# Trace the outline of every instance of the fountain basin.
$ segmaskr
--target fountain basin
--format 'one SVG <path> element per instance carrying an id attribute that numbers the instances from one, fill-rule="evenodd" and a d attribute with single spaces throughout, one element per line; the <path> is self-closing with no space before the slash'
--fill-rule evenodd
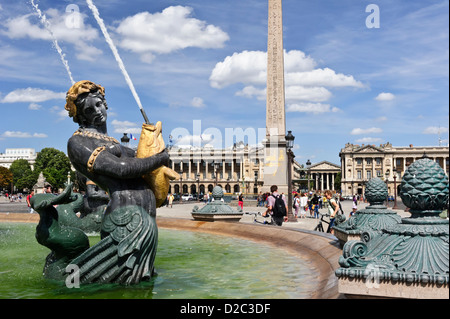
<path id="1" fill-rule="evenodd" d="M 338 291 L 338 281 L 334 271 L 339 267 L 338 260 L 342 252 L 340 248 L 338 240 L 333 236 L 328 234 L 305 230 L 281 228 L 276 226 L 259 225 L 240 223 L 233 223 L 217 221 L 213 223 L 205 221 L 196 221 L 179 218 L 157 218 L 158 227 L 199 232 L 203 232 L 223 235 L 250 240 L 271 245 L 280 249 L 285 249 L 292 254 L 306 258 L 310 263 L 314 270 L 318 275 L 314 292 L 310 297 L 312 299 L 332 299 L 341 297 Z"/>
<path id="2" fill-rule="evenodd" d="M 276 253 L 284 251 L 285 255 L 278 260 L 286 260 L 286 265 L 291 257 L 306 260 L 306 266 L 294 267 L 287 265 L 289 272 L 297 272 L 302 268 L 307 271 L 303 275 L 304 279 L 295 278 L 295 282 L 301 286 L 306 284 L 305 291 L 284 295 L 246 295 L 245 290 L 259 289 L 259 293 L 265 293 L 258 279 L 253 280 L 245 279 L 250 286 L 237 287 L 232 295 L 211 295 L 220 298 L 233 298 L 234 294 L 239 298 L 335 298 L 339 297 L 336 278 L 333 273 L 338 266 L 338 259 L 341 252 L 335 238 L 328 235 L 322 236 L 315 232 L 281 228 L 264 225 L 255 225 L 240 223 L 216 222 L 215 223 L 175 218 L 158 218 L 157 222 L 162 236 L 166 230 L 176 230 L 181 233 L 196 234 L 204 233 L 225 236 L 221 241 L 236 240 L 241 240 L 238 246 L 253 242 L 256 246 L 252 247 L 250 251 L 258 251 L 263 261 L 256 264 L 263 264 L 272 251 L 266 251 L 267 247 Z M 0 294 L 0 298 L 40 298 L 39 293 L 29 292 L 44 286 L 57 294 L 43 296 L 47 298 L 172 298 L 209 298 L 209 295 L 183 295 L 179 297 L 178 293 L 170 294 L 158 292 L 162 280 L 166 285 L 169 271 L 165 272 L 164 265 L 158 264 L 158 259 L 168 259 L 164 262 L 171 263 L 171 253 L 167 251 L 164 258 L 164 235 L 161 240 L 158 250 L 156 268 L 159 274 L 154 281 L 126 289 L 118 285 L 105 285 L 90 284 L 88 290 L 82 293 L 77 289 L 68 290 L 63 284 L 56 285 L 42 277 L 43 261 L 49 250 L 36 243 L 34 237 L 34 224 L 28 224 L 31 231 L 30 240 L 35 247 L 27 252 L 40 255 L 33 258 L 32 270 L 35 275 L 29 275 L 32 280 L 26 280 L 32 284 L 22 288 L 24 292 L 13 296 Z M 246 253 L 241 253 L 240 258 L 236 258 L 238 269 L 245 261 Z M 221 275 L 219 281 L 228 280 L 232 277 L 225 273 Z M 27 214 L 9 214 L 23 217 L 24 221 L 30 220 Z M 178 274 L 173 272 L 171 281 L 176 281 Z M 12 272 L 3 274 L 0 270 L 0 277 L 12 275 Z M 228 252 L 228 256 L 233 257 L 234 248 Z M 263 270 L 263 276 L 270 276 L 270 272 Z M 0 221 L 5 219 L 4 214 L 0 214 Z M 211 260 L 207 259 L 202 264 L 207 264 Z M 185 239 L 179 239 L 175 242 L 183 242 Z M 201 243 L 209 241 L 202 238 Z M 174 286 L 174 291 L 180 290 Z M 195 271 L 202 272 L 200 268 Z M 283 280 L 279 279 L 281 285 Z"/>

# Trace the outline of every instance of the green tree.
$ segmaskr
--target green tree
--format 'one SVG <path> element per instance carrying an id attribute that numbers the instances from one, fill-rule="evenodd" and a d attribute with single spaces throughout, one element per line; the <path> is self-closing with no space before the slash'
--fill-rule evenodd
<path id="1" fill-rule="evenodd" d="M 42 172 L 47 181 L 55 188 L 64 188 L 64 186 L 67 181 L 68 175 L 71 169 L 70 160 L 63 152 L 53 148 L 43 148 L 37 156 L 35 166 L 35 174 L 37 175 Z"/>
<path id="2" fill-rule="evenodd" d="M 9 169 L 2 166 L 0 166 L 0 188 L 5 188 L 9 189 L 13 180 L 13 175 Z"/>
<path id="3" fill-rule="evenodd" d="M 27 160 L 23 159 L 18 159 L 13 162 L 10 167 L 10 170 L 13 175 L 14 185 L 19 191 L 26 189 L 31 189 L 36 182 L 37 178 L 33 172 L 30 165 Z"/>

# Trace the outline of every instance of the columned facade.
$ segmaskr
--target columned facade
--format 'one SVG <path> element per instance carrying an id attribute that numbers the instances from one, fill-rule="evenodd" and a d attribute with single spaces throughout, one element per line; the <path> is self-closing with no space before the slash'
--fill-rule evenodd
<path id="1" fill-rule="evenodd" d="M 264 166 L 265 150 L 263 146 L 255 147 L 251 147 L 241 142 L 230 148 L 224 149 L 215 149 L 207 147 L 199 148 L 194 147 L 188 148 L 180 148 L 174 147 L 169 150 L 170 160 L 170 167 L 180 175 L 180 179 L 176 180 L 170 182 L 170 188 L 169 192 L 180 194 L 204 194 L 211 191 L 216 184 L 222 187 L 225 193 L 232 194 L 242 193 L 246 195 L 258 194 L 269 190 L 271 185 L 267 184 L 264 177 L 265 165 Z M 293 180 L 298 180 L 300 176 L 301 165 L 294 161 L 290 168 L 292 171 Z"/>
<path id="2" fill-rule="evenodd" d="M 336 178 L 338 174 L 341 170 L 340 166 L 327 161 L 323 161 L 309 166 L 307 171 L 309 175 L 310 183 L 312 186 L 312 188 L 310 184 L 310 190 L 321 193 L 325 190 L 329 190 L 336 191 L 335 182 Z"/>
<path id="3" fill-rule="evenodd" d="M 365 190 L 365 185 L 372 177 L 378 177 L 386 181 L 388 188 L 389 197 L 395 194 L 394 187 L 396 187 L 398 196 L 403 174 L 411 163 L 425 156 L 426 156 L 439 164 L 448 176 L 449 172 L 449 147 L 428 146 L 426 147 L 414 147 L 412 144 L 407 147 L 394 147 L 389 143 L 383 144 L 379 146 L 371 145 L 363 145 L 361 146 L 348 143 L 340 152 L 342 177 L 341 180 L 342 196 L 351 196 L 357 194 L 364 194 Z"/>
<path id="4" fill-rule="evenodd" d="M 169 151 L 171 168 L 180 175 L 180 179 L 171 181 L 171 186 L 169 192 L 174 193 L 204 194 L 211 191 L 215 185 L 221 186 L 225 193 L 231 193 L 256 194 L 261 191 L 263 184 L 264 147 L 254 148 L 250 147 L 241 143 L 229 149 L 198 148 L 173 148 Z"/>

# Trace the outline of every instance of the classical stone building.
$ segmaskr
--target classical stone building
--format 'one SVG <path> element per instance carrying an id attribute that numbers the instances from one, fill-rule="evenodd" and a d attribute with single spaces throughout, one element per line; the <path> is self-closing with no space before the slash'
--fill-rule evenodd
<path id="1" fill-rule="evenodd" d="M 405 147 L 395 147 L 389 142 L 378 146 L 372 145 L 356 145 L 348 143 L 340 152 L 341 164 L 341 187 L 343 196 L 350 196 L 356 194 L 364 194 L 365 185 L 372 177 L 380 177 L 387 183 L 389 196 L 395 195 L 394 188 L 395 186 L 399 195 L 399 189 L 402 179 L 404 173 L 410 164 L 419 159 L 426 156 L 439 164 L 448 176 L 449 172 L 449 147 L 432 146 L 416 147 L 412 145 Z"/>
<path id="2" fill-rule="evenodd" d="M 10 168 L 11 164 L 16 160 L 20 159 L 24 159 L 28 161 L 32 169 L 34 169 L 34 166 L 37 155 L 35 149 L 31 148 L 7 148 L 4 154 L 0 153 L 0 166 L 7 167 L 5 168 Z"/>
<path id="3" fill-rule="evenodd" d="M 225 193 L 240 193 L 249 194 L 258 193 L 263 183 L 263 175 L 264 147 L 251 147 L 242 143 L 237 143 L 233 147 L 225 149 L 216 149 L 208 147 L 202 147 L 180 148 L 174 147 L 169 151 L 171 168 L 181 175 L 179 180 L 171 181 L 171 187 L 169 192 L 176 193 L 191 194 L 202 193 L 210 192 L 216 184 L 220 186 L 225 190 Z"/>
<path id="4" fill-rule="evenodd" d="M 210 147 L 201 147 L 180 148 L 174 147 L 169 150 L 171 168 L 181 175 L 179 180 L 171 181 L 171 186 L 169 192 L 175 193 L 192 194 L 210 192 L 216 184 L 222 187 L 226 193 L 258 194 L 260 192 L 264 192 L 266 188 L 272 185 L 264 185 L 264 146 L 261 145 L 253 147 L 240 142 L 229 148 L 223 149 L 214 149 Z M 291 167 L 293 180 L 296 181 L 300 178 L 301 167 L 299 163 L 294 160 Z M 294 183 L 294 190 L 296 186 Z"/>
<path id="5" fill-rule="evenodd" d="M 335 185 L 335 181 L 339 172 L 342 170 L 340 166 L 327 161 L 321 161 L 321 162 L 307 166 L 310 183 L 310 185 L 312 180 L 312 188 L 310 187 L 311 190 L 316 191 L 332 190 L 336 190 Z"/>

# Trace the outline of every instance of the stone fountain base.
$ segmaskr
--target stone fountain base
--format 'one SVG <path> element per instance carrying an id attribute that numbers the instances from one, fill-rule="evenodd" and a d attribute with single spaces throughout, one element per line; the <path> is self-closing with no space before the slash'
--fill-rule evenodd
<path id="1" fill-rule="evenodd" d="M 213 200 L 201 208 L 195 206 L 191 214 L 194 220 L 205 221 L 218 221 L 239 222 L 243 215 L 243 213 L 239 206 L 239 211 L 236 211 L 222 200 L 224 194 L 222 188 L 219 186 L 214 187 L 212 192 Z"/>
<path id="2" fill-rule="evenodd" d="M 441 285 L 431 283 L 427 284 L 419 283 L 412 283 L 385 281 L 378 282 L 372 278 L 373 279 L 353 278 L 346 277 L 338 279 L 339 292 L 345 295 L 347 299 L 376 298 L 397 298 L 420 299 L 449 299 L 449 288 L 447 284 Z"/>

